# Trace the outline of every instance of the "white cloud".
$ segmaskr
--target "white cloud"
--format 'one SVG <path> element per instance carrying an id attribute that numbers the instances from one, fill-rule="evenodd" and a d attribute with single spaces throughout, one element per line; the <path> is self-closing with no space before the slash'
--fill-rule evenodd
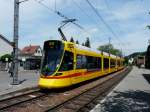
<path id="1" fill-rule="evenodd" d="M 142 6 L 140 3 L 141 2 L 135 1 L 129 1 L 131 2 L 127 2 L 122 6 L 118 6 L 117 9 L 111 11 L 112 15 L 113 16 L 108 19 L 110 20 L 113 19 L 111 20 L 115 19 L 123 21 L 124 20 L 128 20 L 136 17 L 140 14 L 147 12 L 146 11 Z"/>
<path id="2" fill-rule="evenodd" d="M 12 28 L 13 24 L 13 12 L 12 14 L 13 10 L 13 4 L 12 6 L 13 2 L 9 0 L 0 0 L 0 16 L 1 14 L 0 21 L 0 33 L 5 34 L 3 35 L 9 36 L 9 39 L 12 40 L 11 38 L 13 30 L 13 26 Z"/>
<path id="3" fill-rule="evenodd" d="M 102 12 L 102 16 L 109 22 L 116 23 L 115 20 L 119 20 L 120 25 L 119 29 L 117 26 L 110 26 L 116 31 L 121 30 L 122 32 L 118 34 L 119 38 L 124 42 L 128 44 L 123 48 L 127 54 L 128 54 L 137 50 L 144 50 L 147 44 L 148 37 L 150 34 L 145 30 L 145 26 L 150 22 L 145 20 L 146 16 L 142 16 L 147 13 L 145 8 L 141 7 L 140 2 L 133 0 L 129 2 L 122 2 L 123 5 L 114 5 L 111 7 L 116 7 L 110 12 L 106 7 L 103 0 L 95 0 L 95 2 L 91 1 L 95 6 L 98 10 Z M 55 39 L 59 39 L 60 36 L 57 29 L 61 20 L 57 15 L 35 2 L 35 0 L 31 0 L 21 4 L 20 7 L 20 36 L 19 43 L 20 47 L 24 46 L 31 43 L 36 44 L 42 44 L 44 40 L 52 38 Z M 82 0 L 76 0 L 79 5 L 85 9 L 90 16 L 98 23 L 100 23 L 98 28 L 88 21 L 88 18 L 84 17 L 85 15 L 81 14 L 77 9 L 71 0 L 56 0 L 57 4 L 57 8 L 60 12 L 64 13 L 68 16 L 73 17 L 77 15 L 77 18 L 79 18 L 79 22 L 82 22 L 81 25 L 84 26 L 88 33 L 86 33 L 73 25 L 68 26 L 63 30 L 68 40 L 73 36 L 75 40 L 79 40 L 80 44 L 86 40 L 86 37 L 90 37 L 92 47 L 96 48 L 100 45 L 108 43 L 108 39 L 110 32 L 105 28 L 103 26 L 97 17 L 93 12 L 89 6 Z M 13 0 L 0 0 L 0 16 L 1 14 L 0 23 L 0 33 L 6 35 L 11 41 L 13 34 Z M 44 0 L 43 4 L 44 2 L 48 6 L 53 9 L 55 8 L 55 0 Z M 113 36 L 112 43 L 118 43 Z M 119 48 L 122 46 L 119 44 L 115 44 L 115 47 Z M 113 4 L 115 4 L 116 1 L 113 1 Z M 112 2 L 111 0 L 108 1 Z"/>
<path id="4" fill-rule="evenodd" d="M 139 30 L 136 31 L 128 34 L 123 37 L 122 40 L 124 42 L 129 42 L 131 43 L 124 46 L 122 46 L 122 48 L 125 54 L 127 55 L 133 52 L 137 52 L 146 51 L 148 43 L 148 39 L 149 39 L 148 35 L 150 35 L 150 31 L 144 30 L 139 29 Z M 117 44 L 116 46 L 118 47 Z"/>

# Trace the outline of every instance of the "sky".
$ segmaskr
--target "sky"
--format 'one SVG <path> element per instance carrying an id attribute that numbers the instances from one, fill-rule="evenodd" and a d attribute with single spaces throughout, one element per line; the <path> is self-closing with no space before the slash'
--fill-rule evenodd
<path id="1" fill-rule="evenodd" d="M 101 45 L 107 44 L 111 37 L 111 42 L 115 48 L 122 50 L 124 55 L 128 55 L 134 52 L 146 51 L 149 38 L 150 40 L 150 30 L 145 26 L 150 25 L 150 14 L 147 12 L 150 12 L 150 0 L 89 0 L 90 2 L 96 9 L 105 22 L 105 23 L 99 18 L 89 5 L 86 0 L 42 0 L 46 7 L 38 3 L 39 0 L 30 0 L 20 4 L 19 23 L 19 48 L 23 48 L 24 46 L 31 45 L 38 45 L 43 46 L 43 41 L 51 39 L 60 39 L 60 36 L 57 30 L 61 23 L 64 19 L 58 16 L 54 11 L 58 11 L 60 12 L 69 18 L 77 19 L 76 23 L 82 26 L 84 30 L 79 28 L 73 24 L 69 24 L 64 27 L 63 31 L 69 41 L 72 36 L 76 41 L 77 39 L 81 45 L 85 41 L 87 36 L 90 39 L 92 48 L 97 49 Z M 14 0 L 0 0 L 0 34 L 4 35 L 8 40 L 13 41 L 13 24 L 14 4 Z"/>

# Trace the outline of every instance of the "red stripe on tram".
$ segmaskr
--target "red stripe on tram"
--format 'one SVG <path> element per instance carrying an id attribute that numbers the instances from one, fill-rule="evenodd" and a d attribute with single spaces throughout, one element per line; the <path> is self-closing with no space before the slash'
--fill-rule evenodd
<path id="1" fill-rule="evenodd" d="M 79 76 L 83 75 L 81 74 L 84 73 L 84 75 L 89 75 L 90 73 L 99 72 L 97 71 L 87 71 L 89 72 L 76 73 L 65 76 L 53 76 L 47 77 L 43 77 L 41 78 L 48 79 L 57 79 L 70 78 Z"/>

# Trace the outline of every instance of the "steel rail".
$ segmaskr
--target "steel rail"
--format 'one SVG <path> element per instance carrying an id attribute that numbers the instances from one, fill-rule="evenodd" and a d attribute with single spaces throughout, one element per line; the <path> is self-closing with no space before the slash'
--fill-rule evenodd
<path id="1" fill-rule="evenodd" d="M 122 77 L 121 75 L 118 76 L 121 76 L 117 78 L 119 79 L 115 79 L 116 81 L 111 82 L 113 83 L 108 84 L 109 86 L 105 88 L 101 91 L 100 92 L 99 94 L 98 94 L 92 99 L 84 105 L 77 110 L 76 112 L 80 112 L 80 111 L 84 112 L 82 111 L 85 107 L 86 109 L 86 105 L 87 106 L 95 101 L 95 100 L 99 99 L 99 97 L 103 96 L 103 97 L 107 95 L 105 94 L 110 92 L 109 91 L 113 89 L 126 75 L 131 71 L 131 68 L 130 68 L 124 72 Z M 111 86 L 111 84 L 112 84 L 112 85 Z M 106 86 L 106 85 L 105 84 L 105 86 Z M 102 98 L 101 97 L 101 99 L 102 99 Z"/>
<path id="2" fill-rule="evenodd" d="M 46 109 L 45 112 L 49 112 L 57 110 L 63 106 L 64 105 L 65 105 L 71 101 L 76 99 L 77 98 L 90 91 L 91 91 L 96 88 L 102 85 L 103 85 L 112 79 L 115 79 L 117 77 L 115 76 L 114 76 L 110 78 L 104 81 L 103 81 L 97 85 L 87 90 L 86 90 L 83 92 L 77 95 L 72 97 L 73 98 L 70 98 L 67 100 L 63 102 L 61 102 L 61 103 L 54 106 Z M 126 70 L 125 69 L 123 73 L 129 69 L 127 67 Z M 123 74 L 121 73 L 123 72 L 119 73 L 119 74 Z M 104 91 L 105 92 L 108 88 Z"/>
<path id="3" fill-rule="evenodd" d="M 10 98 L 0 101 L 0 111 L 3 110 L 1 111 L 6 111 L 10 109 L 11 108 L 18 108 L 17 106 L 21 104 L 31 103 L 32 101 L 38 101 L 39 99 L 48 98 L 50 97 L 48 96 L 54 97 L 52 96 L 57 96 L 57 94 L 52 92 L 46 94 L 44 91 L 44 93 L 39 91 L 35 91 L 37 92 L 33 92 L 24 94 Z M 111 79 L 115 79 L 116 81 L 115 77 L 119 75 L 121 77 L 123 73 L 127 72 L 128 70 L 129 72 L 129 68 L 127 68 L 118 72 L 115 73 L 117 74 L 113 74 L 111 75 L 115 75 L 105 80 L 96 85 L 91 87 L 83 92 L 79 93 L 78 95 L 74 95 L 70 98 L 65 99 L 65 100 L 55 104 L 53 106 L 51 105 L 47 107 L 42 110 L 43 111 L 49 112 L 50 111 L 54 111 L 60 108 L 64 105 L 72 101 L 78 101 L 80 100 L 76 100 L 76 99 L 85 94 L 86 96 L 88 93 L 88 92 L 93 91 L 93 93 L 91 92 L 89 95 L 90 98 L 90 94 L 95 94 L 94 93 L 95 88 L 99 88 L 99 86 L 101 86 L 100 88 L 104 87 L 106 83 L 107 81 L 108 83 Z M 81 107 L 77 110 L 81 110 L 82 109 L 91 102 L 95 100 L 99 94 L 91 97 L 93 97 L 94 98 L 90 99 L 90 102 L 85 102 L 84 106 Z M 108 88 L 111 88 L 109 87 L 104 90 L 98 91 L 102 93 L 101 94 L 106 92 Z M 30 100 L 31 102 L 29 102 Z"/>
<path id="4" fill-rule="evenodd" d="M 29 93 L 22 94 L 17 96 L 5 99 L 0 101 L 0 111 L 4 110 L 19 104 L 29 101 L 34 100 L 41 97 L 47 95 L 44 93 L 40 92 L 40 90 L 36 90 L 38 91 L 33 91 Z"/>

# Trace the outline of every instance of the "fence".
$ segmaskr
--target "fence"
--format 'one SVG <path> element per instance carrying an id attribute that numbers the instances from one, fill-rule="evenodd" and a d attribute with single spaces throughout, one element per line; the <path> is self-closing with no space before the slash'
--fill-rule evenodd
<path id="1" fill-rule="evenodd" d="M 0 60 L 0 71 L 6 71 L 8 68 L 8 63 L 4 62 L 1 62 Z"/>

